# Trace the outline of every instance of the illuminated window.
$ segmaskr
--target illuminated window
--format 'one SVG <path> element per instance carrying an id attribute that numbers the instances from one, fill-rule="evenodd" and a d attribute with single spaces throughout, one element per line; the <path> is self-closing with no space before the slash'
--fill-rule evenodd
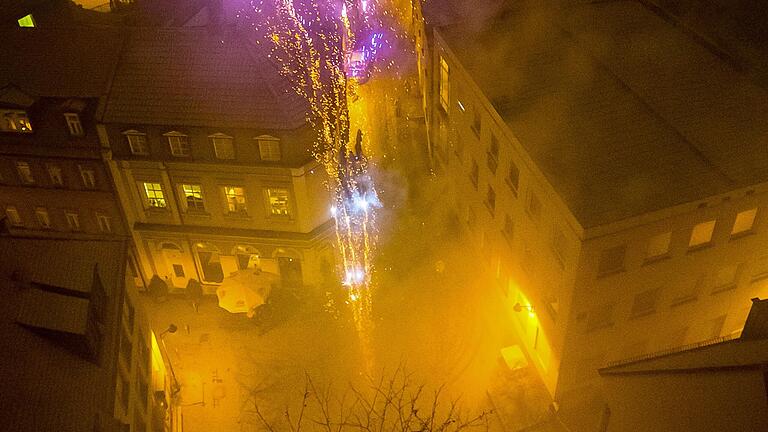
<path id="1" fill-rule="evenodd" d="M 660 289 L 657 288 L 639 293 L 635 296 L 631 311 L 631 317 L 637 317 L 644 316 L 655 312 L 657 300 L 658 300 Z"/>
<path id="2" fill-rule="evenodd" d="M 167 138 L 170 149 L 172 155 L 178 157 L 185 157 L 190 156 L 191 152 L 188 136 L 184 134 L 174 131 L 164 134 L 164 136 Z"/>
<path id="3" fill-rule="evenodd" d="M 235 154 L 233 141 L 233 137 L 220 133 L 212 135 L 208 137 L 212 140 L 211 141 L 214 149 L 215 155 L 218 159 L 235 159 Z"/>
<path id="4" fill-rule="evenodd" d="M 80 229 L 79 217 L 78 213 L 66 211 L 65 214 L 68 225 L 71 231 L 79 231 Z"/>
<path id="5" fill-rule="evenodd" d="M 51 228 L 51 224 L 49 214 L 47 209 L 42 207 L 35 208 L 35 213 L 38 223 L 41 228 L 47 229 Z"/>
<path id="6" fill-rule="evenodd" d="M 514 237 L 514 223 L 512 219 L 509 215 L 506 215 L 504 225 L 502 232 L 508 243 L 512 246 L 512 241 Z"/>
<path id="7" fill-rule="evenodd" d="M 626 249 L 626 245 L 620 245 L 602 251 L 598 263 L 598 275 L 605 275 L 625 270 L 624 269 L 624 261 Z"/>
<path id="8" fill-rule="evenodd" d="M 541 213 L 541 203 L 536 194 L 531 192 L 528 197 L 527 211 L 533 220 L 539 220 Z"/>
<path id="9" fill-rule="evenodd" d="M 244 191 L 244 188 L 235 186 L 224 186 L 224 191 L 228 209 L 229 213 L 236 213 L 245 214 L 247 213 L 246 202 Z"/>
<path id="10" fill-rule="evenodd" d="M 752 231 L 757 211 L 755 207 L 754 209 L 746 210 L 738 213 L 734 222 L 731 233 L 731 236 L 734 236 L 745 233 L 748 233 Z"/>
<path id="11" fill-rule="evenodd" d="M 274 216 L 286 216 L 290 214 L 289 203 L 289 194 L 287 189 L 279 188 L 268 188 L 266 190 L 270 214 Z"/>
<path id="12" fill-rule="evenodd" d="M 15 206 L 6 206 L 5 212 L 7 219 L 10 225 L 18 227 L 23 226 L 23 222 L 17 209 Z"/>
<path id="13" fill-rule="evenodd" d="M 280 143 L 279 139 L 267 135 L 263 135 L 256 138 L 258 144 L 260 157 L 264 161 L 277 161 L 281 160 L 281 154 Z"/>
<path id="14" fill-rule="evenodd" d="M 507 184 L 516 197 L 517 196 L 519 187 L 519 178 L 520 174 L 519 170 L 517 166 L 514 162 L 510 160 L 510 166 L 508 174 L 505 180 Z"/>
<path id="15" fill-rule="evenodd" d="M 124 131 L 123 133 L 126 137 L 130 150 L 132 154 L 140 155 L 144 155 L 148 154 L 148 150 L 146 134 L 139 132 L 135 130 Z"/>
<path id="16" fill-rule="evenodd" d="M 16 162 L 17 172 L 22 183 L 29 184 L 34 184 L 35 180 L 30 167 L 29 163 L 20 161 Z"/>
<path id="17" fill-rule="evenodd" d="M 188 211 L 194 211 L 201 212 L 205 211 L 205 209 L 202 194 L 202 190 L 201 185 L 197 184 L 182 184 L 182 191 Z"/>
<path id="18" fill-rule="evenodd" d="M 86 167 L 88 166 L 78 165 L 81 176 L 81 179 L 84 187 L 88 189 L 94 189 L 96 186 L 95 172 L 92 168 Z"/>
<path id="19" fill-rule="evenodd" d="M 57 186 L 63 186 L 63 181 L 62 170 L 60 166 L 54 165 L 47 165 L 48 172 L 52 185 Z"/>
<path id="20" fill-rule="evenodd" d="M 477 190 L 479 181 L 479 168 L 478 164 L 474 161 L 473 160 L 470 175 L 470 179 L 473 186 L 475 190 Z"/>
<path id="21" fill-rule="evenodd" d="M 84 136 L 84 131 L 78 114 L 74 113 L 65 113 L 64 115 L 66 123 L 68 127 L 71 136 Z"/>
<path id="22" fill-rule="evenodd" d="M 646 249 L 645 261 L 650 261 L 667 256 L 669 249 L 671 238 L 671 232 L 666 232 L 654 236 L 649 239 Z"/>
<path id="23" fill-rule="evenodd" d="M 441 55 L 440 60 L 439 92 L 440 104 L 444 111 L 448 113 L 449 101 L 449 66 L 445 59 Z"/>
<path id="24" fill-rule="evenodd" d="M 691 235 L 689 242 L 689 248 L 694 248 L 703 246 L 708 245 L 711 241 L 716 223 L 715 219 L 697 224 L 693 229 Z"/>
<path id="25" fill-rule="evenodd" d="M 486 198 L 485 203 L 491 214 L 492 215 L 494 214 L 495 208 L 496 195 L 495 192 L 491 186 L 489 186 L 488 189 Z"/>
<path id="26" fill-rule="evenodd" d="M 35 24 L 34 19 L 32 14 L 29 14 L 19 19 L 18 18 L 18 23 L 19 27 L 35 27 Z"/>
<path id="27" fill-rule="evenodd" d="M 159 183 L 145 182 L 144 181 L 143 185 L 148 206 L 152 208 L 165 208 L 167 204 L 164 195 L 161 185 Z"/>
<path id="28" fill-rule="evenodd" d="M 2 115 L 2 122 L 0 122 L 0 131 L 22 133 L 32 133 L 32 127 L 26 112 L 21 110 L 4 110 L 0 112 Z"/>
<path id="29" fill-rule="evenodd" d="M 97 212 L 96 217 L 100 232 L 111 233 L 112 231 L 111 221 L 111 217 Z"/>
<path id="30" fill-rule="evenodd" d="M 487 156 L 487 164 L 490 171 L 495 174 L 498 165 L 499 153 L 499 144 L 497 139 L 495 135 L 491 135 L 491 141 L 489 149 Z"/>

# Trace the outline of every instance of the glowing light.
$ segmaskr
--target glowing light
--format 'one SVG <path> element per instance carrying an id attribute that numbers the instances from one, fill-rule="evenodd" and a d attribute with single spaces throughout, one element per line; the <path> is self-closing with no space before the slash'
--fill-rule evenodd
<path id="1" fill-rule="evenodd" d="M 330 211 L 332 216 L 335 217 L 337 216 L 337 210 L 336 206 L 331 206 Z"/>
<path id="2" fill-rule="evenodd" d="M 369 205 L 368 201 L 367 201 L 363 198 L 359 198 L 355 201 L 356 207 L 362 210 L 367 210 Z"/>

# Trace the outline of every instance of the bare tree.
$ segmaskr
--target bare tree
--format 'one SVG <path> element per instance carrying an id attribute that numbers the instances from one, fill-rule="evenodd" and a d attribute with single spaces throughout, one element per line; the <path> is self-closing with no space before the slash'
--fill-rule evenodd
<path id="1" fill-rule="evenodd" d="M 475 428 L 487 430 L 491 411 L 485 411 L 478 414 L 468 414 L 461 409 L 459 398 L 444 402 L 444 385 L 432 391 L 427 391 L 424 384 L 415 384 L 413 375 L 400 366 L 391 374 L 381 373 L 379 378 L 368 377 L 364 385 L 350 385 L 340 396 L 334 393 L 331 386 L 318 386 L 309 375 L 305 374 L 304 391 L 298 407 L 292 409 L 286 408 L 279 417 L 271 413 L 266 413 L 256 397 L 251 399 L 252 405 L 246 408 L 246 413 L 255 417 L 257 430 L 299 432 L 303 430 L 331 432 L 359 431 L 372 432 L 452 432 Z"/>

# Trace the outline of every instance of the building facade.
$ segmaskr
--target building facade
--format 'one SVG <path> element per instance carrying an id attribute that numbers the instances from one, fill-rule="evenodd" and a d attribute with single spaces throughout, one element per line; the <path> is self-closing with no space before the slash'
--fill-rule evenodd
<path id="1" fill-rule="evenodd" d="M 560 11 L 503 7 L 475 18 L 466 16 L 431 33 L 427 73 L 431 152 L 437 169 L 455 180 L 455 207 L 487 264 L 485 270 L 498 278 L 496 289 L 509 312 L 498 324 L 515 328 L 555 400 L 564 408 L 589 405 L 587 395 L 600 386 L 596 369 L 614 360 L 739 332 L 753 297 L 765 296 L 767 188 L 766 173 L 765 127 L 753 121 L 764 116 L 768 95 L 695 39 L 674 28 L 638 1 L 575 5 Z M 598 413 L 578 426 L 592 427 L 600 421 Z"/>
<path id="2" fill-rule="evenodd" d="M 235 271 L 256 267 L 280 275 L 283 284 L 298 286 L 319 283 L 323 269 L 332 271 L 333 257 L 329 237 L 332 232 L 324 169 L 316 164 L 311 151 L 316 135 L 307 120 L 307 105 L 293 90 L 261 48 L 231 29 L 217 33 L 205 28 L 181 28 L 160 30 L 141 29 L 129 36 L 110 88 L 100 134 L 103 145 L 109 147 L 108 163 L 137 246 L 141 270 L 145 276 L 157 275 L 166 279 L 172 288 L 184 289 L 190 278 L 214 287 Z"/>

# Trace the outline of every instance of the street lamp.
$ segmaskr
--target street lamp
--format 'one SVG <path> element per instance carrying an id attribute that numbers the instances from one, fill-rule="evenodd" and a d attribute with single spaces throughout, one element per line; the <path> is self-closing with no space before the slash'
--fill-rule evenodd
<path id="1" fill-rule="evenodd" d="M 524 310 L 527 310 L 530 317 L 532 317 L 536 314 L 532 305 L 522 305 L 521 303 L 517 302 L 513 307 L 513 311 L 518 312 L 520 312 Z"/>
<path id="2" fill-rule="evenodd" d="M 173 381 L 171 392 L 172 397 L 178 393 L 181 389 L 175 374 L 169 355 L 167 363 L 169 367 Z M 163 337 L 165 334 L 169 333 L 173 334 L 179 329 L 175 324 L 171 323 L 166 330 L 162 331 L 158 336 L 158 340 L 159 338 L 167 357 L 168 350 Z"/>

